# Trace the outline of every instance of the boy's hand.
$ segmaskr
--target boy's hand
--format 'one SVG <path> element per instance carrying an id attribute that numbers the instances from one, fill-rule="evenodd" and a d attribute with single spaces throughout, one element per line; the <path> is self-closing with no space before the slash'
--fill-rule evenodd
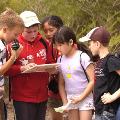
<path id="1" fill-rule="evenodd" d="M 109 93 L 104 93 L 104 94 L 101 98 L 102 102 L 105 104 L 106 104 L 110 103 L 114 101 L 114 96 Z"/>
<path id="2" fill-rule="evenodd" d="M 21 67 L 21 72 L 22 72 L 31 68 L 37 65 L 34 63 L 29 63 L 29 64 L 22 66 Z"/>
<path id="3" fill-rule="evenodd" d="M 23 49 L 23 47 L 20 43 L 20 47 L 16 50 L 11 49 L 11 57 L 15 57 L 13 58 L 17 59 Z"/>

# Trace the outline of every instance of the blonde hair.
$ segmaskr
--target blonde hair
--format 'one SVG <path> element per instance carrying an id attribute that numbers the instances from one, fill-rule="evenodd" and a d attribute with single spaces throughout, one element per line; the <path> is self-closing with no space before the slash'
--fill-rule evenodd
<path id="1" fill-rule="evenodd" d="M 16 27 L 15 26 L 19 27 L 24 28 L 24 22 L 23 21 L 20 17 L 16 12 L 9 8 L 7 8 L 4 12 L 0 14 L 0 29 L 5 26 L 6 26 L 11 29 L 12 28 Z"/>

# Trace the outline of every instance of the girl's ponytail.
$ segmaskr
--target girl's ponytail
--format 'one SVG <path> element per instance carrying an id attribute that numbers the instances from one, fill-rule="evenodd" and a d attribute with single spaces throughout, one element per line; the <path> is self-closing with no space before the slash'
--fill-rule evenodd
<path id="1" fill-rule="evenodd" d="M 83 52 L 85 52 L 87 55 L 88 53 L 88 55 L 91 59 L 92 61 L 92 54 L 89 49 L 84 43 L 78 42 L 77 43 L 77 48 Z"/>
<path id="2" fill-rule="evenodd" d="M 77 48 L 83 52 L 86 52 L 84 53 L 88 54 L 89 58 L 90 56 L 91 61 L 95 62 L 100 58 L 97 56 L 93 56 L 90 50 L 84 43 L 78 42 L 77 43 Z"/>

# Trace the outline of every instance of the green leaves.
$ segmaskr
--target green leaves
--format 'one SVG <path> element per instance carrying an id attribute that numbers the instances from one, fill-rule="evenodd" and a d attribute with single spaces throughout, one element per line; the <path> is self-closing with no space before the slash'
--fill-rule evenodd
<path id="1" fill-rule="evenodd" d="M 1 5 L 0 8 L 1 13 L 5 8 L 6 6 L 11 8 L 15 10 L 15 11 L 19 13 L 25 10 L 31 10 L 35 12 L 38 16 L 40 20 L 44 18 L 45 16 L 50 15 L 57 15 L 61 17 L 66 25 L 72 28 L 75 32 L 77 36 L 77 38 L 81 37 L 94 27 L 99 26 L 105 26 L 110 32 L 112 36 L 110 46 L 112 46 L 118 43 L 120 27 L 120 4 L 119 0 L 0 0 Z"/>

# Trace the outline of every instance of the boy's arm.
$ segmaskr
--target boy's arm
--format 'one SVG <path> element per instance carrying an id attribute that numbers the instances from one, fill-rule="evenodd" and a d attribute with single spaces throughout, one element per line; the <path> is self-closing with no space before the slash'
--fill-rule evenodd
<path id="1" fill-rule="evenodd" d="M 10 68 L 5 74 L 5 75 L 11 76 L 15 76 L 17 74 L 21 73 L 21 68 L 20 70 L 21 66 L 22 65 L 15 65 L 13 64 Z"/>
<path id="2" fill-rule="evenodd" d="M 116 92 L 111 95 L 110 93 L 104 93 L 104 94 L 101 98 L 102 102 L 105 104 L 106 104 L 110 103 L 114 101 L 120 97 L 120 87 Z"/>
<path id="3" fill-rule="evenodd" d="M 3 75 L 7 70 L 8 72 L 8 70 L 14 62 L 16 59 L 16 58 L 13 54 L 5 64 L 1 65 L 0 70 L 0 75 Z"/>
<path id="4" fill-rule="evenodd" d="M 11 55 L 9 59 L 8 58 L 7 62 L 0 66 L 0 75 L 3 75 L 6 71 L 7 73 L 8 69 L 10 69 L 10 68 L 15 61 L 18 57 L 22 50 L 22 46 L 20 46 L 18 50 L 11 50 Z"/>
<path id="5" fill-rule="evenodd" d="M 120 70 L 116 70 L 116 71 L 120 76 Z"/>
<path id="6" fill-rule="evenodd" d="M 13 76 L 14 76 L 23 72 L 24 71 L 29 69 L 35 66 L 37 64 L 33 63 L 29 63 L 29 64 L 21 66 L 22 65 L 15 65 L 15 64 L 11 66 L 11 68 L 7 71 L 6 75 Z"/>
<path id="7" fill-rule="evenodd" d="M 114 101 L 120 97 L 120 88 L 115 92 L 112 95 L 110 93 L 104 93 L 103 96 L 101 97 L 101 99 L 104 104 L 107 104 L 112 102 Z M 110 68 L 115 68 L 113 66 L 118 66 L 116 67 L 117 68 L 117 70 L 111 70 L 110 72 L 115 71 L 118 75 L 120 75 L 120 69 L 118 69 L 120 64 L 120 62 L 118 58 L 116 59 L 116 57 L 114 57 L 111 59 L 113 61 L 112 64 L 111 63 L 109 64 Z M 115 60 L 113 58 L 115 58 Z M 113 63 L 115 63 L 113 64 Z M 114 60 L 114 61 L 113 60 Z M 112 66 L 111 66 L 112 65 Z"/>

